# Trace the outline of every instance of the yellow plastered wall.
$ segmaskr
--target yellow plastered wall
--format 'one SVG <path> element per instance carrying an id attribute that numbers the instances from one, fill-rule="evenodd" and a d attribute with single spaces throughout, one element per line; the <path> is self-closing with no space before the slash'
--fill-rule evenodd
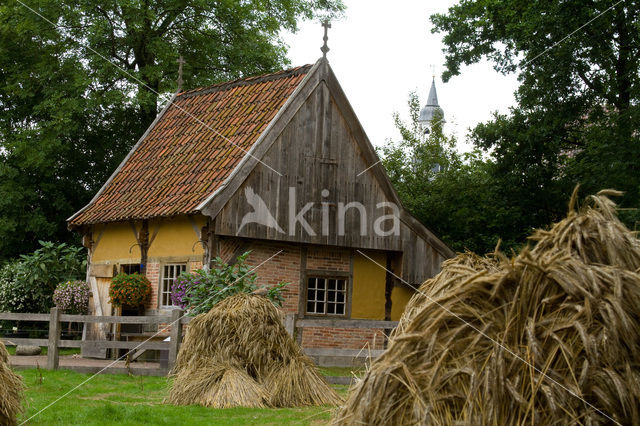
<path id="1" fill-rule="evenodd" d="M 198 234 L 187 217 L 183 216 L 175 218 L 153 220 L 149 220 L 149 237 L 151 238 L 155 235 L 148 252 L 148 258 L 168 257 L 203 256 L 203 249 L 201 244 L 197 243 L 199 231 L 206 222 L 206 218 L 199 216 L 193 217 Z M 97 244 L 92 256 L 92 263 L 118 263 L 127 262 L 135 263 L 140 261 L 140 251 L 132 228 L 129 223 L 110 223 L 97 225 L 93 228 L 93 237 Z M 136 228 L 139 232 L 142 223 L 136 222 Z"/>
<path id="2" fill-rule="evenodd" d="M 100 224 L 93 227 L 93 236 L 94 242 L 97 242 L 91 259 L 93 263 L 103 262 L 104 263 L 109 262 L 113 263 L 119 261 L 128 259 L 139 262 L 140 258 L 140 251 L 137 246 L 131 247 L 137 242 L 132 228 L 129 223 L 110 223 L 105 225 Z"/>
<path id="3" fill-rule="evenodd" d="M 205 217 L 201 216 L 192 216 L 196 230 L 187 216 L 181 216 L 175 218 L 152 220 L 149 223 L 149 233 L 151 238 L 157 230 L 157 233 L 149 249 L 148 254 L 148 258 L 179 256 L 203 256 L 203 249 L 201 244 L 197 243 L 201 228 L 205 225 L 206 221 Z"/>
<path id="4" fill-rule="evenodd" d="M 371 260 L 356 252 L 354 255 L 353 274 L 353 285 L 351 309 L 351 318 L 356 319 L 367 319 L 384 320 L 385 312 L 385 284 L 386 272 Z M 365 252 L 365 254 L 376 262 L 382 265 L 386 265 L 386 254 L 378 252 Z"/>
<path id="5" fill-rule="evenodd" d="M 405 286 L 395 286 L 392 291 L 392 300 L 391 321 L 398 321 L 403 313 L 406 306 L 411 297 L 415 294 L 415 291 Z"/>

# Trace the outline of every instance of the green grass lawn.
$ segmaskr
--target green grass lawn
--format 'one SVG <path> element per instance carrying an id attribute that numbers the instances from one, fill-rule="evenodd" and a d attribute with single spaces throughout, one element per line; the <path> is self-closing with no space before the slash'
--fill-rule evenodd
<path id="1" fill-rule="evenodd" d="M 353 377 L 354 375 L 357 377 L 362 377 L 365 372 L 365 367 L 318 367 L 319 371 L 326 376 L 340 376 Z"/>
<path id="2" fill-rule="evenodd" d="M 336 407 L 318 407 L 287 409 L 253 409 L 245 408 L 223 409 L 213 409 L 196 406 L 174 406 L 162 403 L 167 394 L 167 379 L 162 377 L 131 377 L 124 375 L 99 375 L 51 406 L 28 422 L 32 425 L 64 424 L 103 425 L 111 424 L 126 425 L 153 424 L 180 425 L 185 424 L 217 424 L 230 425 L 253 424 L 322 424 L 329 420 Z M 26 388 L 26 413 L 18 420 L 21 422 L 34 415 L 91 376 L 64 370 L 53 371 L 41 370 L 24 370 L 16 372 L 24 378 Z M 334 388 L 344 397 L 347 392 L 347 387 L 335 385 Z"/>

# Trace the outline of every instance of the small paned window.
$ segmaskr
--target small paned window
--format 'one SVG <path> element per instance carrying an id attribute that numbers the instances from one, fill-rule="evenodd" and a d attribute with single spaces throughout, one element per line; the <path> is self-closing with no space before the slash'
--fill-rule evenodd
<path id="1" fill-rule="evenodd" d="M 342 316 L 346 314 L 347 279 L 343 278 L 321 277 L 309 277 L 307 283 L 307 292 L 306 313 L 314 315 L 340 315 Z"/>
<path id="2" fill-rule="evenodd" d="M 160 306 L 172 306 L 173 304 L 171 298 L 171 289 L 176 279 L 181 273 L 186 271 L 186 264 L 165 264 L 163 267 L 163 272 L 161 280 L 160 299 Z"/>

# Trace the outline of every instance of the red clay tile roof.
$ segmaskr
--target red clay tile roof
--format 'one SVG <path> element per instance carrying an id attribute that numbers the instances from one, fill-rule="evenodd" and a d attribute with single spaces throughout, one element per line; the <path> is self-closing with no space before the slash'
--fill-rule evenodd
<path id="1" fill-rule="evenodd" d="M 281 72 L 223 83 L 178 94 L 166 111 L 121 166 L 97 198 L 70 220 L 71 226 L 135 219 L 172 216 L 193 213 L 196 207 L 220 186 L 256 141 L 308 72 L 312 65 L 308 65 Z"/>

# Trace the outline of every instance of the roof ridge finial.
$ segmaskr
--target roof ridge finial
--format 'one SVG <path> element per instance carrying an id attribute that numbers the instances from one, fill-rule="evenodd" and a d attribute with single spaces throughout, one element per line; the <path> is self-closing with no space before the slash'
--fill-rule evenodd
<path id="1" fill-rule="evenodd" d="M 327 55 L 327 52 L 330 50 L 327 44 L 328 38 L 328 29 L 331 28 L 331 24 L 329 20 L 327 19 L 322 22 L 322 26 L 324 27 L 324 34 L 323 39 L 324 43 L 322 47 L 321 46 L 321 50 L 323 53 L 323 59 L 326 59 Z"/>
<path id="2" fill-rule="evenodd" d="M 186 63 L 186 62 L 181 54 L 179 58 L 176 62 L 179 64 L 178 73 L 178 77 L 177 82 L 178 88 L 177 92 L 181 91 L 183 83 L 184 83 L 182 76 L 183 76 L 183 64 Z"/>
<path id="3" fill-rule="evenodd" d="M 435 69 L 436 71 L 436 66 L 435 64 L 431 64 L 430 66 L 432 73 L 432 79 L 435 80 L 436 73 Z"/>

